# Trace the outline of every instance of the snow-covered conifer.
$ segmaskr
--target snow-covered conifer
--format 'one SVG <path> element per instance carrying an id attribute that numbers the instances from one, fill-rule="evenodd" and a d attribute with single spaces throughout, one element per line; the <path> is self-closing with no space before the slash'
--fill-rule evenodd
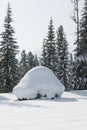
<path id="1" fill-rule="evenodd" d="M 15 32 L 11 24 L 13 20 L 12 19 L 12 10 L 10 6 L 10 2 L 8 5 L 7 12 L 7 14 L 5 18 L 4 25 L 4 30 L 1 35 L 1 39 L 2 39 L 0 43 L 1 43 L 0 46 L 0 86 L 3 87 L 3 88 L 5 92 L 7 91 L 11 91 L 16 84 L 17 84 L 18 76 L 18 60 L 16 59 L 16 55 L 17 55 L 19 51 L 18 50 L 18 46 L 15 38 L 14 37 Z"/>
<path id="2" fill-rule="evenodd" d="M 67 42 L 63 27 L 64 26 L 60 26 L 58 29 L 57 34 L 57 42 L 56 40 L 57 53 L 58 59 L 57 70 L 56 74 L 57 76 L 61 81 L 64 85 L 67 91 L 68 85 L 68 66 L 69 62 L 68 57 L 69 52 L 68 51 L 68 42 Z"/>
<path id="3" fill-rule="evenodd" d="M 43 45 L 42 55 L 43 65 L 51 69 L 51 71 L 52 69 L 55 74 L 56 72 L 57 59 L 56 52 L 56 48 L 55 35 L 53 21 L 51 17 L 50 22 L 48 28 L 48 32 L 47 37 L 44 42 Z"/>
<path id="4" fill-rule="evenodd" d="M 19 68 L 20 76 L 23 77 L 24 75 L 28 70 L 27 59 L 27 55 L 25 50 L 22 50 L 21 55 L 20 63 L 19 64 Z"/>
<path id="5" fill-rule="evenodd" d="M 81 20 L 80 21 L 80 26 L 79 37 L 79 41 L 77 45 L 76 52 L 76 59 L 74 71 L 75 75 L 75 82 L 76 80 L 75 85 L 75 89 L 87 89 L 87 0 L 85 0 L 84 5 L 82 12 Z"/>
<path id="6" fill-rule="evenodd" d="M 35 63 L 34 54 L 33 56 L 32 52 L 29 52 L 27 55 L 27 60 L 28 70 L 29 70 L 34 67 L 35 67 Z"/>

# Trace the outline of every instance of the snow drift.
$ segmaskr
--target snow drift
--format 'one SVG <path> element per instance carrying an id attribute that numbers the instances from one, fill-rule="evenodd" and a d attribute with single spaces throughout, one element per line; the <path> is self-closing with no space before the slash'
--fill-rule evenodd
<path id="1" fill-rule="evenodd" d="M 56 97 L 61 96 L 61 95 L 64 91 L 64 86 L 62 84 L 57 78 L 51 70 L 46 67 L 41 66 L 37 66 L 39 67 L 36 67 L 27 72 L 26 74 L 19 83 L 15 88 L 14 86 L 13 92 L 17 97 L 19 99 L 29 99 L 44 98 L 52 99 Z"/>

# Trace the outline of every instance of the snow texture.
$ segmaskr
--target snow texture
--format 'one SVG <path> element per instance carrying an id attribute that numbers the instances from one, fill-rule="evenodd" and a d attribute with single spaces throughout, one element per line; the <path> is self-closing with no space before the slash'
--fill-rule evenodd
<path id="1" fill-rule="evenodd" d="M 87 90 L 83 91 L 78 91 L 64 92 L 60 98 L 53 100 L 36 100 L 18 101 L 16 97 L 16 96 L 11 93 L 1 94 L 0 95 L 0 130 L 87 130 Z"/>
<path id="2" fill-rule="evenodd" d="M 27 72 L 26 74 L 20 82 L 15 88 L 14 86 L 13 92 L 17 97 L 19 99 L 31 99 L 42 98 L 53 99 L 53 98 L 61 96 L 61 95 L 64 91 L 65 88 L 64 87 L 62 84 L 57 78 L 51 70 L 46 67 L 41 66 L 37 66 L 39 67 L 36 67 Z"/>

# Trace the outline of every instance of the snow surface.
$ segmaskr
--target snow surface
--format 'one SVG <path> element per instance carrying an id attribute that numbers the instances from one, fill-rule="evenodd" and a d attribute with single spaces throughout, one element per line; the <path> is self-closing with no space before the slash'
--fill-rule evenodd
<path id="1" fill-rule="evenodd" d="M 20 99 L 34 99 L 36 98 L 38 94 L 42 96 L 44 98 L 54 98 L 55 96 L 59 96 L 57 97 L 61 96 L 61 95 L 64 91 L 64 86 L 62 84 L 57 78 L 51 70 L 46 67 L 41 66 L 37 66 L 39 67 L 36 67 L 27 72 L 26 74 L 17 86 L 13 89 L 13 93 Z"/>
<path id="2" fill-rule="evenodd" d="M 16 97 L 16 96 L 10 93 L 11 94 L 0 94 L 0 130 L 87 130 L 87 91 L 72 91 L 70 92 L 64 92 L 62 95 L 62 97 L 54 100 L 36 100 L 18 101 Z"/>

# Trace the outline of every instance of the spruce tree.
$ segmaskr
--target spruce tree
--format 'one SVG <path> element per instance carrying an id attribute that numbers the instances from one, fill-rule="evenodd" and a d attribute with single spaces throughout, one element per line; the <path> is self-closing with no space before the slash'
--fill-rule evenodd
<path id="1" fill-rule="evenodd" d="M 21 55 L 21 59 L 19 65 L 19 70 L 21 78 L 23 77 L 28 70 L 27 59 L 27 55 L 25 50 L 22 50 Z"/>
<path id="2" fill-rule="evenodd" d="M 56 66 L 57 62 L 56 64 L 57 59 L 56 54 L 56 47 L 55 36 L 53 22 L 52 18 L 51 17 L 50 22 L 48 27 L 48 31 L 47 38 L 46 38 L 44 43 L 43 46 L 42 54 L 43 58 L 42 56 L 43 61 L 43 65 L 49 68 L 55 73 L 56 73 Z"/>
<path id="3" fill-rule="evenodd" d="M 80 23 L 79 16 L 79 4 L 80 0 L 71 0 L 74 6 L 74 13 L 72 17 L 71 17 L 76 25 L 76 42 L 73 44 L 76 44 L 78 48 L 79 38 L 79 21 Z M 75 51 L 77 49 L 76 47 Z"/>
<path id="4" fill-rule="evenodd" d="M 18 53 L 18 46 L 15 38 L 14 37 L 15 32 L 11 24 L 13 20 L 12 19 L 12 10 L 10 6 L 10 2 L 8 5 L 7 12 L 7 14 L 5 18 L 4 25 L 4 30 L 1 35 L 2 41 L 1 39 L 0 50 L 0 54 L 1 52 L 0 57 L 0 85 L 4 90 L 4 92 L 8 92 L 12 91 L 13 87 L 17 84 L 18 76 L 18 59 L 17 61 L 16 56 Z"/>
<path id="5" fill-rule="evenodd" d="M 34 60 L 34 67 L 39 66 L 39 63 L 37 55 L 35 53 Z"/>
<path id="6" fill-rule="evenodd" d="M 42 55 L 41 53 L 42 57 L 40 59 L 40 63 L 42 66 L 46 66 L 47 62 L 46 55 L 47 54 L 46 51 L 46 39 L 43 39 L 43 44 L 42 48 L 43 46 L 42 51 Z"/>
<path id="7" fill-rule="evenodd" d="M 36 54 L 35 56 L 31 53 L 33 52 L 29 52 L 28 55 L 24 49 L 21 53 L 21 59 L 19 65 L 19 70 L 20 76 L 19 80 L 31 69 L 34 67 L 39 66 L 39 62 Z"/>
<path id="8" fill-rule="evenodd" d="M 32 52 L 29 52 L 27 56 L 27 60 L 28 68 L 29 70 L 33 68 L 34 66 L 35 68 L 35 63 L 34 54 L 33 56 Z"/>
<path id="9" fill-rule="evenodd" d="M 69 70 L 68 68 L 69 72 L 68 76 L 69 74 L 69 89 L 72 90 L 74 86 L 74 72 L 73 74 L 74 63 L 72 54 L 70 54 L 69 61 Z"/>
<path id="10" fill-rule="evenodd" d="M 67 91 L 68 87 L 68 66 L 69 62 L 68 57 L 69 52 L 68 51 L 68 45 L 64 31 L 63 26 L 61 26 L 58 28 L 57 35 L 57 42 L 56 40 L 57 53 L 58 59 L 57 70 L 56 74 L 59 79 L 64 85 Z"/>
<path id="11" fill-rule="evenodd" d="M 80 25 L 79 38 L 79 42 L 77 46 L 76 53 L 76 61 L 74 70 L 75 76 L 75 78 L 74 78 L 76 82 L 75 83 L 75 89 L 87 89 L 87 0 L 85 0 L 84 5 L 82 12 L 81 20 L 80 21 Z"/>

